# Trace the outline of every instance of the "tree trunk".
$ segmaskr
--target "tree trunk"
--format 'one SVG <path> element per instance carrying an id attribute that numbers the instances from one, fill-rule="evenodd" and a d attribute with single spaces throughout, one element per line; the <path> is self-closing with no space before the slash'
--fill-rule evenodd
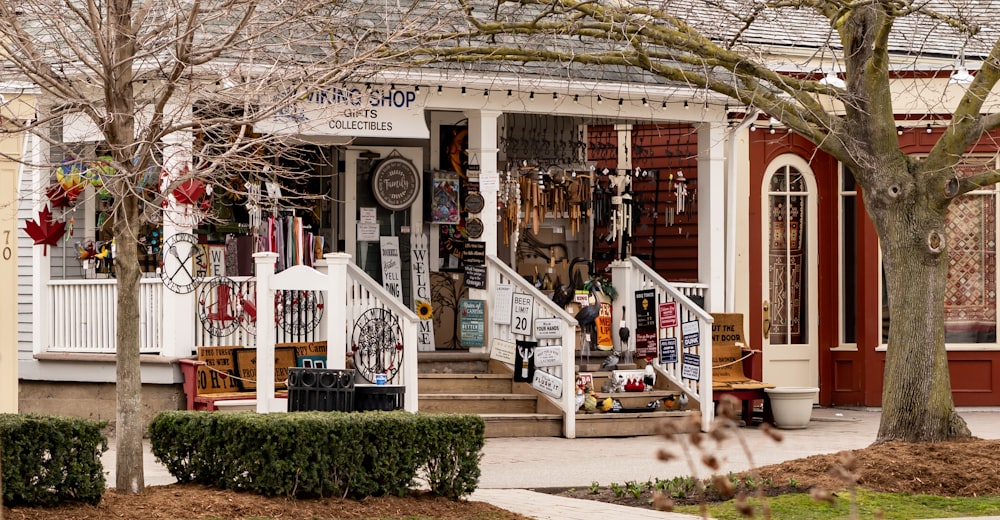
<path id="1" fill-rule="evenodd" d="M 944 295 L 948 271 L 948 254 L 946 238 L 944 234 L 946 209 L 935 209 L 935 205 L 919 194 L 919 186 L 912 184 L 898 191 L 897 199 L 875 209 L 868 205 L 880 234 L 891 318 L 882 396 L 883 409 L 876 444 L 890 441 L 933 442 L 971 436 L 966 423 L 956 412 L 952 398 L 944 331 Z"/>
<path id="2" fill-rule="evenodd" d="M 118 287 L 116 341 L 117 345 L 116 388 L 117 405 L 116 420 L 116 491 L 121 494 L 138 494 L 144 491 L 143 456 L 142 438 L 144 426 L 141 413 L 141 379 L 139 331 L 139 292 L 140 270 L 138 259 L 136 231 L 139 225 L 138 201 L 134 190 L 128 189 L 116 193 L 126 193 L 115 211 L 114 230 L 117 252 L 114 263 Z"/>

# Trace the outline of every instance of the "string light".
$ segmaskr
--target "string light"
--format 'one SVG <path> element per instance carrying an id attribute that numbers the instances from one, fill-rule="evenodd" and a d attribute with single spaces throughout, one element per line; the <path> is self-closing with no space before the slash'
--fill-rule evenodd
<path id="1" fill-rule="evenodd" d="M 534 99 L 535 95 L 534 91 L 531 91 L 529 97 L 529 99 Z"/>
<path id="2" fill-rule="evenodd" d="M 574 103 L 579 103 L 579 95 L 577 94 L 575 95 L 574 96 Z"/>
<path id="3" fill-rule="evenodd" d="M 900 125 L 901 126 L 897 126 L 897 135 L 903 135 L 904 130 L 902 126 Z"/>
<path id="4" fill-rule="evenodd" d="M 751 123 L 749 126 L 749 130 L 752 132 L 754 132 L 756 131 L 756 127 L 755 123 Z"/>
<path id="5" fill-rule="evenodd" d="M 769 133 L 773 135 L 776 131 L 773 125 L 774 124 L 770 125 L 769 126 Z"/>
<path id="6" fill-rule="evenodd" d="M 437 93 L 438 95 L 442 95 L 442 87 L 443 86 L 439 85 L 437 87 Z"/>
<path id="7" fill-rule="evenodd" d="M 463 86 L 461 88 L 461 95 L 465 96 L 466 94 L 466 88 L 467 87 Z"/>
<path id="8" fill-rule="evenodd" d="M 414 88 L 414 92 L 420 92 L 420 85 L 415 85 Z"/>
<path id="9" fill-rule="evenodd" d="M 484 97 L 488 97 L 489 95 L 489 89 L 484 89 Z"/>
<path id="10" fill-rule="evenodd" d="M 642 104 L 643 106 L 648 107 L 648 102 L 646 98 L 642 98 Z"/>
<path id="11" fill-rule="evenodd" d="M 558 94 L 554 92 L 553 92 L 552 96 L 554 100 L 558 99 Z"/>
<path id="12" fill-rule="evenodd" d="M 598 95 L 597 98 L 597 103 L 600 104 L 603 102 L 603 99 L 601 95 Z"/>
<path id="13" fill-rule="evenodd" d="M 926 127 L 926 133 L 930 134 L 931 133 L 933 132 L 932 127 L 930 123 L 928 123 Z"/>
<path id="14" fill-rule="evenodd" d="M 623 98 L 620 97 L 618 101 L 618 105 L 621 106 L 623 105 Z"/>
<path id="15" fill-rule="evenodd" d="M 689 102 L 686 100 L 685 99 L 683 106 L 684 109 L 688 109 L 689 107 Z"/>
<path id="16" fill-rule="evenodd" d="M 512 96 L 512 90 L 510 89 L 508 89 L 507 94 L 508 97 Z"/>
<path id="17" fill-rule="evenodd" d="M 667 109 L 667 105 L 666 101 L 663 101 L 661 107 L 662 110 L 666 110 Z"/>

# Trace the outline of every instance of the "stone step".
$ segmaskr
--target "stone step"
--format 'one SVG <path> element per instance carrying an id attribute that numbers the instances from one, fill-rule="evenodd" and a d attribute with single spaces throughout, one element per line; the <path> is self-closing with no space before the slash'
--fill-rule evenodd
<path id="1" fill-rule="evenodd" d="M 489 354 L 483 353 L 474 353 L 457 351 L 418 352 L 418 374 L 437 373 L 471 374 L 488 372 L 490 359 Z"/>
<path id="2" fill-rule="evenodd" d="M 490 414 L 501 413 L 532 414 L 538 411 L 537 397 L 533 395 L 511 394 L 428 394 L 421 393 L 418 402 L 418 407 L 421 412 L 428 413 L 457 413 Z"/>
<path id="3" fill-rule="evenodd" d="M 576 413 L 576 437 L 581 438 L 604 437 L 625 437 L 662 434 L 664 425 L 669 421 L 673 422 L 684 430 L 692 432 L 697 430 L 696 422 L 691 420 L 694 415 L 700 418 L 700 413 L 688 411 L 660 411 L 656 412 L 626 413 L 604 412 L 586 413 L 580 412 Z"/>
<path id="4" fill-rule="evenodd" d="M 420 394 L 462 393 L 464 394 L 473 393 L 491 394 L 512 392 L 512 379 L 510 375 L 504 374 L 463 374 L 441 373 L 426 373 L 418 375 Z"/>
<path id="5" fill-rule="evenodd" d="M 539 414 L 535 413 L 515 414 L 505 414 L 485 413 L 480 415 L 486 423 L 485 434 L 487 438 L 524 437 L 560 437 L 563 433 L 563 422 L 561 414 Z"/>

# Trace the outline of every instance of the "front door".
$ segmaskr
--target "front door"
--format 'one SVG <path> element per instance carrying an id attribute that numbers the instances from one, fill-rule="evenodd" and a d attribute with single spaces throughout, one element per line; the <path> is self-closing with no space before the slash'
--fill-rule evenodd
<path id="1" fill-rule="evenodd" d="M 816 244 L 816 183 L 808 166 L 802 159 L 792 156 L 781 156 L 773 162 L 764 178 L 762 191 L 763 241 L 762 306 L 766 318 L 763 342 L 762 381 L 780 386 L 818 387 L 817 294 L 817 276 L 819 261 Z"/>
<path id="2" fill-rule="evenodd" d="M 412 305 L 410 274 L 410 240 L 412 233 L 422 231 L 422 188 L 417 186 L 416 199 L 411 202 L 405 193 L 390 193 L 390 198 L 373 188 L 373 177 L 379 169 L 379 165 L 388 160 L 404 159 L 417 169 L 418 179 L 421 178 L 422 152 L 421 148 L 387 147 L 372 146 L 361 149 L 348 149 L 345 153 L 345 213 L 343 235 L 345 239 L 345 252 L 351 254 L 354 262 L 375 280 L 384 283 L 381 237 L 394 237 L 398 242 L 398 272 L 401 284 L 401 300 L 408 306 Z M 391 190 L 400 185 L 406 185 L 405 174 L 401 174 L 396 178 L 391 179 L 386 188 Z M 406 204 L 393 204 L 398 194 Z"/>

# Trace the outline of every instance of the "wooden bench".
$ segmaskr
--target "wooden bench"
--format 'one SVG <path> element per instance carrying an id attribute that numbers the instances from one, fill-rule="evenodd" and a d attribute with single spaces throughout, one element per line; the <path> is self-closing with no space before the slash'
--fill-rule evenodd
<path id="1" fill-rule="evenodd" d="M 775 385 L 751 379 L 744 372 L 743 360 L 753 355 L 755 351 L 749 349 L 743 333 L 743 315 L 738 313 L 711 313 L 714 319 L 712 334 L 713 360 L 713 401 L 717 403 L 724 395 L 732 397 L 741 401 L 741 417 L 748 427 L 753 423 L 753 407 L 756 402 L 762 402 L 763 414 L 763 421 L 773 425 L 773 415 L 768 394 L 764 390 Z"/>
<path id="2" fill-rule="evenodd" d="M 219 407 L 215 404 L 220 401 L 256 399 L 256 392 L 224 392 L 205 394 L 197 394 L 197 367 L 205 364 L 205 362 L 192 359 L 180 359 L 180 368 L 184 379 L 183 387 L 187 400 L 187 410 L 217 411 Z M 275 397 L 287 398 L 287 390 L 280 390 L 275 393 Z"/>

